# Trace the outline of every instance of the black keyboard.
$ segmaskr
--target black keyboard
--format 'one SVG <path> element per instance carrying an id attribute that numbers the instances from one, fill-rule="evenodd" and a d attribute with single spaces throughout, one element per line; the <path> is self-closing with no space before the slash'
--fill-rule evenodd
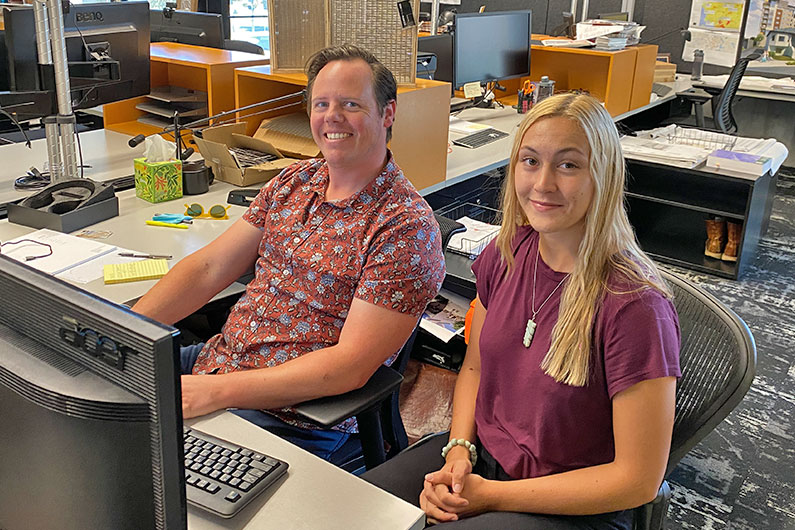
<path id="1" fill-rule="evenodd" d="M 248 503 L 273 484 L 287 471 L 288 466 L 285 462 L 195 430 L 184 427 L 184 438 L 185 472 L 187 501 L 193 505 L 225 518 L 233 517 Z"/>
<path id="2" fill-rule="evenodd" d="M 508 136 L 508 133 L 491 128 L 488 128 L 451 141 L 452 143 L 458 145 L 469 148 L 476 148 Z"/>

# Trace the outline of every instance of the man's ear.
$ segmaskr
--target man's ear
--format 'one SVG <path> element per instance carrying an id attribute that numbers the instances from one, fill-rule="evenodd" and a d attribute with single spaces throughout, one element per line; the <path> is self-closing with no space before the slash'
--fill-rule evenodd
<path id="1" fill-rule="evenodd" d="M 383 116 L 384 118 L 384 127 L 388 128 L 394 123 L 396 110 L 396 101 L 391 99 L 384 108 Z"/>

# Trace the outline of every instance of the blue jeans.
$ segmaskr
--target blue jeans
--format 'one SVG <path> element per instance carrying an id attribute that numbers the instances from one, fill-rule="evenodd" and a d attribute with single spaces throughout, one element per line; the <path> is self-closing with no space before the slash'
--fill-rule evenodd
<path id="1" fill-rule="evenodd" d="M 315 429 L 305 429 L 288 424 L 274 416 L 259 410 L 233 409 L 231 412 L 288 441 L 316 455 L 337 465 L 343 464 L 351 456 L 349 451 L 338 451 L 352 435 L 335 430 Z M 202 344 L 181 347 L 180 355 L 181 369 L 182 374 L 191 374 L 193 366 L 203 346 Z M 353 436 L 358 438 L 358 434 Z"/>

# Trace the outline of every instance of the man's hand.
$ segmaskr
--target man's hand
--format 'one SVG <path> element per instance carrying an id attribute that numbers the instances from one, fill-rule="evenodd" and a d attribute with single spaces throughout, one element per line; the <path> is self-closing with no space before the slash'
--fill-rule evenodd
<path id="1" fill-rule="evenodd" d="M 181 375 L 183 420 L 207 414 L 226 407 L 219 401 L 219 391 L 221 387 L 223 377 L 215 375 Z"/>

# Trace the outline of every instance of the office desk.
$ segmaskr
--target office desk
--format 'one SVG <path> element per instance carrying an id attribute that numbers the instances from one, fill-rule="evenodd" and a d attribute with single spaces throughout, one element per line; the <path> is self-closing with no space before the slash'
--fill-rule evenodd
<path id="1" fill-rule="evenodd" d="M 775 138 L 787 146 L 789 153 L 784 165 L 795 167 L 795 126 L 792 118 L 795 114 L 795 91 L 786 91 L 766 88 L 742 82 L 733 103 L 733 113 L 738 126 L 737 136 L 760 138 Z M 693 84 L 715 94 L 723 88 L 721 84 L 708 81 Z"/>
<path id="2" fill-rule="evenodd" d="M 424 528 L 424 515 L 422 511 L 362 480 L 228 412 L 222 412 L 187 421 L 186 424 L 197 429 L 271 455 L 289 463 L 288 473 L 272 490 L 267 491 L 232 519 L 224 520 L 190 506 L 188 510 L 188 529 L 193 530 L 222 529 L 322 529 L 326 530 L 373 529 L 414 530 Z"/>

